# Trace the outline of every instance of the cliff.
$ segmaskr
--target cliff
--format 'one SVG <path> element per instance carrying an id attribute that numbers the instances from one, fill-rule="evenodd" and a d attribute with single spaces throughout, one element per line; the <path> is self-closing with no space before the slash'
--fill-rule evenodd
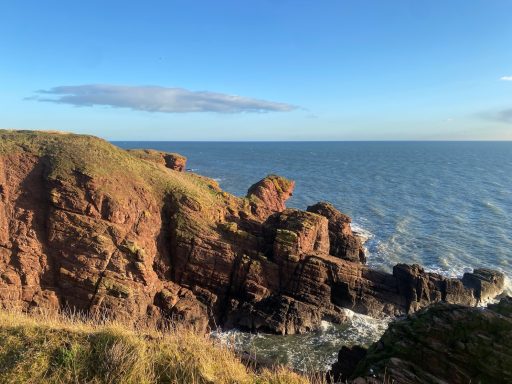
<path id="1" fill-rule="evenodd" d="M 306 332 L 317 327 L 323 319 L 339 323 L 345 320 L 343 307 L 374 316 L 407 314 L 439 301 L 471 305 L 496 295 L 503 289 L 504 277 L 498 272 L 480 269 L 465 275 L 463 279 L 447 279 L 437 274 L 426 272 L 417 265 L 397 265 L 390 274 L 366 267 L 361 242 L 352 234 L 349 218 L 328 203 L 319 203 L 305 210 L 286 209 L 285 202 L 293 193 L 294 182 L 272 174 L 250 187 L 246 197 L 236 197 L 222 191 L 214 180 L 183 171 L 186 159 L 178 155 L 146 150 L 126 151 L 92 136 L 24 131 L 0 131 L 0 306 L 18 306 L 24 310 L 69 308 L 137 321 L 165 322 L 172 319 L 180 319 L 201 329 L 216 325 L 280 333 Z"/>
<path id="2" fill-rule="evenodd" d="M 485 309 L 439 303 L 404 319 L 392 323 L 381 339 L 367 350 L 361 347 L 343 348 L 340 352 L 338 362 L 334 364 L 330 377 L 336 382 L 365 384 L 388 382 L 404 384 L 431 383 L 512 383 L 512 337 L 512 298 L 504 298 L 497 304 L 490 305 Z"/>

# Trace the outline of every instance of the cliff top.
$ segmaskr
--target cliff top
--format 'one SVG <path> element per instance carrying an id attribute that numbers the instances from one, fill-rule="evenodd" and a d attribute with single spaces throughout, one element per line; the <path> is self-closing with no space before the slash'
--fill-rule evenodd
<path id="1" fill-rule="evenodd" d="M 74 180 L 76 172 L 95 179 L 113 179 L 122 180 L 130 184 L 139 184 L 143 188 L 159 196 L 166 193 L 182 194 L 198 200 L 201 205 L 207 207 L 220 203 L 218 187 L 215 181 L 195 174 L 178 172 L 166 168 L 165 162 L 159 163 L 155 160 L 159 152 L 142 150 L 132 151 L 126 151 L 102 139 L 93 136 L 52 131 L 0 130 L 0 155 L 16 156 L 17 154 L 25 156 L 30 155 L 46 158 L 49 166 L 47 178 L 65 181 Z M 167 154 L 179 159 L 185 159 L 182 155 L 175 154 Z M 108 182 L 104 187 L 108 189 Z"/>

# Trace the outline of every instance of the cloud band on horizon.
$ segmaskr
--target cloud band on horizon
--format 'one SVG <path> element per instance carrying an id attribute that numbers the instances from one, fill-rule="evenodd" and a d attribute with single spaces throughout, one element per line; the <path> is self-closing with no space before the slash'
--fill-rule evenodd
<path id="1" fill-rule="evenodd" d="M 100 105 L 121 108 L 127 108 L 140 111 L 168 113 L 209 112 L 223 113 L 266 112 L 285 112 L 294 110 L 299 107 L 289 104 L 269 101 L 234 95 L 203 91 L 192 91 L 181 88 L 172 88 L 157 86 L 127 86 L 103 84 L 90 84 L 86 85 L 64 86 L 54 87 L 48 90 L 41 90 L 37 92 L 39 95 L 27 99 L 79 106 L 91 106 Z"/>

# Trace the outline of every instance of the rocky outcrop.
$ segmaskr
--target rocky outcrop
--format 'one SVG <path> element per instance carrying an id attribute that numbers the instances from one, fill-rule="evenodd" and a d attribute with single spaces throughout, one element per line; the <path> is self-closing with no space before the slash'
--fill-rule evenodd
<path id="1" fill-rule="evenodd" d="M 320 202 L 307 208 L 307 211 L 322 215 L 328 219 L 328 224 L 330 244 L 329 254 L 340 258 L 346 260 L 365 263 L 366 259 L 363 247 L 360 239 L 353 234 L 350 224 L 351 222 L 351 218 L 337 210 L 333 205 L 325 202 Z"/>
<path id="2" fill-rule="evenodd" d="M 126 319 L 163 322 L 179 318 L 201 329 L 217 325 L 280 333 L 306 332 L 319 326 L 322 319 L 340 323 L 345 320 L 345 308 L 374 316 L 399 315 L 416 311 L 435 302 L 475 304 L 503 290 L 503 274 L 479 269 L 460 280 L 426 272 L 418 266 L 398 265 L 392 274 L 370 269 L 361 262 L 361 245 L 353 237 L 348 218 L 330 205 L 323 203 L 310 207 L 310 212 L 285 208 L 285 202 L 293 193 L 294 182 L 272 174 L 252 186 L 244 199 L 222 192 L 215 181 L 191 173 L 170 171 L 164 155 L 155 151 L 124 151 L 102 140 L 88 136 L 28 132 L 0 131 L 0 306 L 17 306 L 27 310 L 67 307 Z"/>
<path id="3" fill-rule="evenodd" d="M 402 384 L 433 383 L 512 383 L 512 337 L 512 299 L 508 297 L 485 309 L 456 305 L 438 304 L 400 321 L 392 323 L 381 339 L 366 351 L 359 347 L 356 354 L 353 349 L 343 349 L 329 376 L 336 382 L 343 382 L 350 377 L 349 381 L 357 384 L 391 382 Z"/>
<path id="4" fill-rule="evenodd" d="M 295 184 L 294 182 L 282 177 L 275 175 L 270 175 L 251 186 L 248 191 L 247 196 L 249 200 L 252 214 L 263 221 L 269 216 L 274 213 L 283 211 L 286 208 L 285 203 L 292 195 Z"/>
<path id="5" fill-rule="evenodd" d="M 398 264 L 393 269 L 393 276 L 397 279 L 399 293 L 405 300 L 406 313 L 417 311 L 431 303 L 443 301 L 451 303 L 457 303 L 474 306 L 497 296 L 503 289 L 505 283 L 505 279 L 503 274 L 499 272 L 487 269 L 475 269 L 473 273 L 465 273 L 462 279 L 447 279 L 439 274 L 431 273 L 426 273 L 424 269 L 417 265 Z"/>
<path id="6" fill-rule="evenodd" d="M 367 353 L 367 348 L 356 345 L 350 347 L 344 346 L 339 350 L 337 361 L 332 366 L 331 370 L 327 373 L 326 378 L 328 383 L 346 383 L 355 372 L 358 365 L 365 357 Z"/>
<path id="7" fill-rule="evenodd" d="M 170 153 L 148 149 L 134 149 L 129 151 L 130 153 L 144 160 L 156 163 L 164 166 L 168 168 L 176 171 L 181 172 L 185 171 L 186 167 L 187 158 L 179 154 L 175 153 Z"/>

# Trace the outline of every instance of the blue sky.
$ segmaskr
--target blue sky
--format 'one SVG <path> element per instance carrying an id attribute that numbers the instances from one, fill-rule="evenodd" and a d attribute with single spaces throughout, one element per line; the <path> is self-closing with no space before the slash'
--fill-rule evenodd
<path id="1" fill-rule="evenodd" d="M 221 1 L 27 1 L 0 1 L 0 128 L 51 129 L 94 134 L 112 140 L 377 140 L 512 139 L 512 4 L 511 0 L 353 1 L 307 1 L 295 0 Z"/>

